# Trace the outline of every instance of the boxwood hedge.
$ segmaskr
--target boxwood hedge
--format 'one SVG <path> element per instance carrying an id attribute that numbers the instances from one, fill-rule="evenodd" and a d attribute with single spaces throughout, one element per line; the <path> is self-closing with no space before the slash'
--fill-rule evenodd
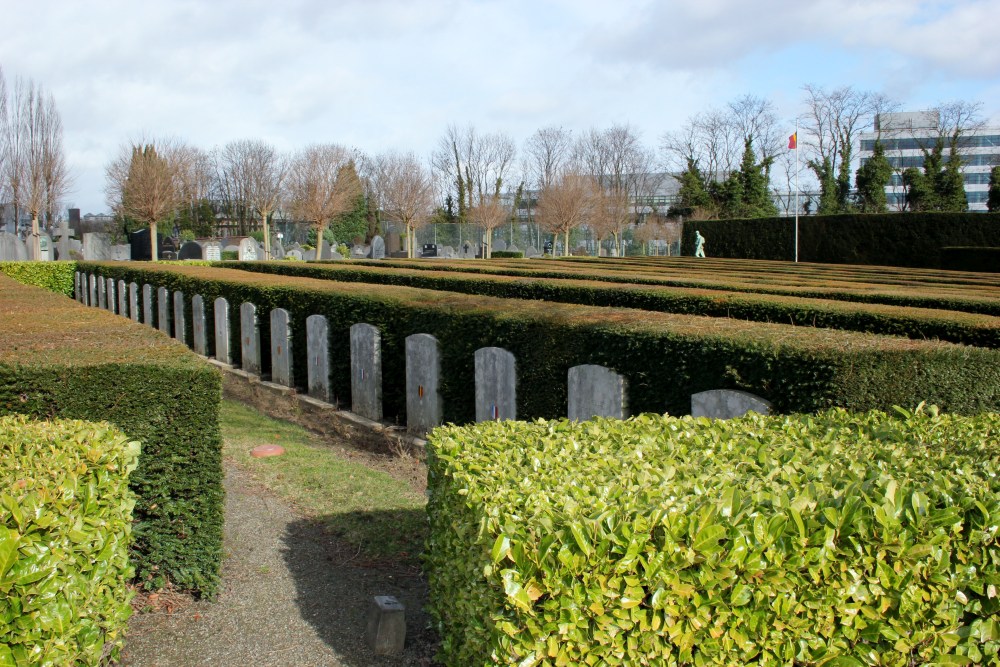
<path id="1" fill-rule="evenodd" d="M 852 414 L 838 409 L 813 415 L 754 417 L 725 421 L 645 415 L 626 421 L 496 422 L 434 430 L 428 444 L 430 534 L 425 555 L 431 610 L 442 637 L 440 658 L 449 666 L 510 665 L 824 665 L 831 667 L 996 664 L 1000 661 L 1000 560 L 997 547 L 1000 530 L 1000 415 L 961 417 L 918 412 Z"/>
<path id="2" fill-rule="evenodd" d="M 98 309 L 84 307 L 70 299 L 0 276 L 0 415 L 23 414 L 40 419 L 61 418 L 110 421 L 131 438 L 142 442 L 143 453 L 129 482 L 137 498 L 132 554 L 138 578 L 147 585 L 158 586 L 169 580 L 178 587 L 209 596 L 217 587 L 222 543 L 222 498 L 221 441 L 218 419 L 221 397 L 221 375 L 180 344 L 137 324 Z"/>
<path id="3" fill-rule="evenodd" d="M 128 487 L 128 474 L 135 469 L 140 446 L 111 425 L 65 420 L 39 422 L 21 415 L 0 417 L 0 561 L 0 665 L 96 665 L 118 653 L 131 608 L 129 602 L 132 595 L 127 585 L 133 571 L 127 559 L 134 498 Z"/>
<path id="4" fill-rule="evenodd" d="M 74 292 L 74 273 L 76 269 L 76 261 L 17 261 L 15 262 L 0 262 L 0 272 L 24 284 L 38 286 L 63 295 L 72 297 Z"/>

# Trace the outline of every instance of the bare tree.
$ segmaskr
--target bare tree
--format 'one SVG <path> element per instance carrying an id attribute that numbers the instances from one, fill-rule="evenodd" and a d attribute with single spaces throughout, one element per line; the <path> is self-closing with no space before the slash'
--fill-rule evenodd
<path id="1" fill-rule="evenodd" d="M 501 132 L 480 134 L 471 125 L 463 129 L 450 125 L 439 142 L 438 150 L 432 155 L 432 164 L 446 183 L 455 184 L 460 222 L 464 222 L 467 211 L 488 197 L 499 196 L 512 171 L 516 156 L 516 144 L 510 136 Z"/>
<path id="2" fill-rule="evenodd" d="M 158 258 L 158 246 L 157 229 L 160 222 L 166 222 L 182 202 L 182 174 L 185 167 L 185 159 L 191 152 L 177 140 L 165 138 L 133 141 L 122 145 L 117 156 L 106 167 L 106 180 L 105 191 L 107 203 L 116 214 L 134 219 L 149 226 L 151 257 L 154 261 Z"/>
<path id="3" fill-rule="evenodd" d="M 367 160 L 364 168 L 371 198 L 385 214 L 401 223 L 406 231 L 406 249 L 408 257 L 415 257 L 415 230 L 428 222 L 434 207 L 434 179 L 427 167 L 412 153 L 387 152 Z"/>
<path id="4" fill-rule="evenodd" d="M 263 141 L 254 139 L 232 141 L 217 153 L 217 170 L 226 181 L 224 187 L 236 208 L 258 216 L 264 232 L 264 255 L 267 260 L 271 258 L 271 245 L 269 218 L 277 209 L 281 198 L 283 185 L 288 169 L 288 161 L 271 145 Z"/>
<path id="5" fill-rule="evenodd" d="M 548 231 L 556 235 L 564 235 L 564 256 L 570 256 L 569 235 L 572 230 L 591 221 L 596 197 L 600 189 L 593 176 L 585 175 L 574 169 L 565 169 L 539 194 L 538 215 L 540 224 Z"/>
<path id="6" fill-rule="evenodd" d="M 317 232 L 317 251 L 321 247 L 325 230 L 334 217 L 351 209 L 357 197 L 363 192 L 355 170 L 350 168 L 353 161 L 351 153 L 344 147 L 333 144 L 314 144 L 300 151 L 290 162 L 286 182 L 285 195 L 294 215 L 313 224 Z"/>
<path id="7" fill-rule="evenodd" d="M 551 184 L 570 158 L 573 144 L 571 132 L 561 127 L 550 126 L 537 130 L 525 143 L 523 155 L 525 161 L 524 172 L 530 185 L 540 191 L 545 189 Z"/>
<path id="8" fill-rule="evenodd" d="M 8 140 L 9 128 L 9 117 L 7 103 L 7 93 L 6 80 L 1 66 L 0 69 L 0 202 L 5 202 L 9 190 L 8 181 L 8 172 L 7 168 L 9 156 Z M 0 205 L 0 228 L 2 228 L 4 210 Z"/>
<path id="9" fill-rule="evenodd" d="M 178 169 L 178 182 L 180 190 L 180 199 L 179 206 L 187 207 L 189 218 L 193 227 L 207 231 L 205 227 L 214 227 L 214 217 L 207 221 L 202 221 L 199 216 L 200 204 L 212 196 L 215 185 L 215 164 L 211 155 L 202 149 L 187 145 L 180 145 L 177 150 L 176 156 Z"/>
<path id="10" fill-rule="evenodd" d="M 490 258 L 492 251 L 492 232 L 510 220 L 511 212 L 509 208 L 504 205 L 500 197 L 491 195 L 484 198 L 471 209 L 469 215 L 473 222 L 483 229 L 484 237 L 483 258 Z"/>

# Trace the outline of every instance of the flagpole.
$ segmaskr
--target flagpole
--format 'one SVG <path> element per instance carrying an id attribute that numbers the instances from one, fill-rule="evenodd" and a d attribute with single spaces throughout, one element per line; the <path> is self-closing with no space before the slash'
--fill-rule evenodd
<path id="1" fill-rule="evenodd" d="M 799 233 L 799 185 L 798 181 L 799 171 L 799 158 L 797 142 L 798 123 L 796 118 L 795 140 L 795 191 L 795 226 L 794 241 L 795 245 L 794 256 L 794 260 L 797 264 L 799 260 L 799 243 L 798 239 Z"/>

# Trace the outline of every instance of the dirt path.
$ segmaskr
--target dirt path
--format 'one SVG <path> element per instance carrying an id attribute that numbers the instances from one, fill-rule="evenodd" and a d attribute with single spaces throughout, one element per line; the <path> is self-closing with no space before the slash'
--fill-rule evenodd
<path id="1" fill-rule="evenodd" d="M 364 566 L 353 552 L 257 483 L 235 463 L 225 462 L 226 509 L 222 588 L 215 602 L 192 602 L 169 611 L 165 609 L 136 615 L 131 619 L 121 665 L 139 667 L 230 667 L 294 665 L 302 667 L 356 667 L 400 665 L 428 666 L 435 649 L 433 635 L 427 629 L 428 617 L 421 611 L 426 599 L 426 583 L 414 571 Z M 367 607 L 375 595 L 394 595 L 407 607 L 407 646 L 404 654 L 385 658 L 373 655 L 364 641 Z"/>

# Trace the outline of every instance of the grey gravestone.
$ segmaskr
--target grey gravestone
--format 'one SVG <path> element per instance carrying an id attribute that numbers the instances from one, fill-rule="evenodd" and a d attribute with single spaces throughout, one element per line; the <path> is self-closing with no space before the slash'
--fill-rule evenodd
<path id="1" fill-rule="evenodd" d="M 352 412 L 374 421 L 382 421 L 382 387 L 381 342 L 380 332 L 376 327 L 365 323 L 355 323 L 350 329 Z"/>
<path id="2" fill-rule="evenodd" d="M 95 275 L 91 274 L 88 279 L 88 296 L 87 305 L 94 307 L 98 306 L 97 287 L 97 278 Z"/>
<path id="3" fill-rule="evenodd" d="M 123 245 L 112 245 L 110 249 L 110 259 L 113 261 L 131 261 L 131 246 L 127 244 Z"/>
<path id="4" fill-rule="evenodd" d="M 83 256 L 85 261 L 107 261 L 112 259 L 111 243 L 109 235 L 104 233 L 83 233 Z"/>
<path id="5" fill-rule="evenodd" d="M 259 256 L 257 246 L 257 242 L 253 239 L 243 239 L 240 243 L 239 256 L 241 262 L 255 262 Z"/>
<path id="6" fill-rule="evenodd" d="M 227 300 L 221 296 L 214 300 L 213 312 L 215 327 L 215 358 L 220 362 L 227 365 L 231 365 L 230 344 L 229 308 Z"/>
<path id="7" fill-rule="evenodd" d="M 178 259 L 175 251 L 166 250 L 162 252 L 161 251 L 160 256 L 161 260 L 168 261 L 172 261 Z"/>
<path id="8" fill-rule="evenodd" d="M 260 375 L 261 371 L 260 348 L 258 323 L 256 306 L 249 302 L 243 302 L 240 307 L 241 349 L 242 357 L 241 368 L 249 374 Z"/>
<path id="9" fill-rule="evenodd" d="M 288 259 L 298 260 L 299 261 L 303 260 L 303 254 L 301 250 L 296 249 L 292 249 L 284 256 Z"/>
<path id="10" fill-rule="evenodd" d="M 178 259 L 183 260 L 199 260 L 204 259 L 204 249 L 201 244 L 196 241 L 188 241 L 182 245 L 178 253 Z"/>
<path id="11" fill-rule="evenodd" d="M 329 259 L 334 260 L 340 260 L 344 259 L 343 255 L 341 255 L 338 251 L 334 250 L 332 251 L 331 251 Z"/>
<path id="12" fill-rule="evenodd" d="M 370 247 L 366 245 L 357 244 L 359 245 L 355 245 L 351 248 L 350 255 L 352 259 L 361 259 L 368 258 L 370 253 Z"/>
<path id="13" fill-rule="evenodd" d="M 173 294 L 173 311 L 174 333 L 174 338 L 186 344 L 186 324 L 184 308 L 184 300 L 185 296 L 183 292 L 176 290 Z"/>
<path id="14" fill-rule="evenodd" d="M 276 237 L 272 237 L 271 246 L 271 259 L 278 260 L 284 259 L 286 253 L 280 241 Z"/>
<path id="15" fill-rule="evenodd" d="M 329 382 L 329 331 L 327 319 L 321 315 L 310 315 L 306 321 L 307 355 L 308 389 L 308 395 L 328 403 L 331 402 L 331 394 Z"/>
<path id="16" fill-rule="evenodd" d="M 516 420 L 516 363 L 514 355 L 508 351 L 497 347 L 487 347 L 476 350 L 474 355 L 475 371 L 475 401 L 477 422 L 500 420 Z"/>
<path id="17" fill-rule="evenodd" d="M 375 655 L 399 655 L 404 650 L 406 630 L 405 607 L 393 596 L 375 596 L 368 612 L 366 627 L 366 641 L 369 647 Z"/>
<path id="18" fill-rule="evenodd" d="M 287 310 L 280 308 L 272 310 L 270 314 L 271 348 L 271 379 L 274 383 L 289 387 L 294 387 L 292 361 L 292 331 L 290 323 L 290 316 Z"/>
<path id="19" fill-rule="evenodd" d="M 221 243 L 214 241 L 208 241 L 203 247 L 204 259 L 210 261 L 221 261 L 222 248 Z"/>
<path id="20" fill-rule="evenodd" d="M 106 302 L 107 310 L 113 313 L 116 311 L 116 286 L 114 278 L 107 278 L 105 282 L 106 292 Z"/>
<path id="21" fill-rule="evenodd" d="M 749 412 L 755 412 L 765 415 L 771 414 L 772 408 L 771 403 L 760 397 L 747 392 L 736 390 L 708 390 L 691 395 L 691 414 L 695 417 L 707 417 L 721 419 L 729 419 L 743 416 Z"/>
<path id="22" fill-rule="evenodd" d="M 533 246 L 530 245 L 525 248 L 524 255 L 527 258 L 531 258 L 540 257 L 541 253 Z"/>
<path id="23" fill-rule="evenodd" d="M 23 242 L 14 234 L 3 231 L 0 235 L 0 261 L 16 261 L 25 259 L 21 256 L 24 252 L 19 252 L 18 247 L 19 245 L 23 246 Z"/>
<path id="24" fill-rule="evenodd" d="M 63 220 L 58 231 L 56 244 L 55 244 L 57 259 L 62 260 L 68 260 L 71 258 L 70 254 L 73 248 L 71 242 L 75 232 L 68 226 L 68 221 Z"/>
<path id="25" fill-rule="evenodd" d="M 195 294 L 192 298 L 192 319 L 193 341 L 193 348 L 196 353 L 202 356 L 208 356 L 204 299 L 200 294 Z"/>
<path id="26" fill-rule="evenodd" d="M 53 261 L 53 245 L 51 237 L 47 233 L 41 232 L 39 235 L 39 242 L 40 254 L 39 261 Z M 30 245 L 33 247 L 33 243 Z"/>
<path id="27" fill-rule="evenodd" d="M 29 261 L 29 250 L 26 242 L 17 237 L 17 242 L 15 245 L 16 261 Z"/>
<path id="28" fill-rule="evenodd" d="M 140 316 L 138 300 L 138 285 L 133 282 L 129 284 L 129 313 L 133 321 L 138 322 L 140 321 Z"/>
<path id="29" fill-rule="evenodd" d="M 153 326 L 153 315 L 154 311 L 153 302 L 152 287 L 148 284 L 144 284 L 142 288 L 143 310 L 143 323 L 151 327 Z"/>
<path id="30" fill-rule="evenodd" d="M 372 240 L 371 246 L 370 257 L 373 259 L 384 259 L 386 254 L 384 239 L 380 236 L 376 235 Z"/>
<path id="31" fill-rule="evenodd" d="M 507 251 L 507 244 L 503 239 L 499 239 L 493 243 L 491 250 L 494 251 Z"/>
<path id="32" fill-rule="evenodd" d="M 441 252 L 443 257 L 449 259 L 455 259 L 456 255 L 454 248 L 446 245 L 442 247 Z"/>
<path id="33" fill-rule="evenodd" d="M 587 364 L 570 368 L 568 374 L 568 419 L 576 421 L 585 421 L 595 417 L 607 417 L 623 419 L 627 416 L 627 406 L 626 385 L 624 377 L 603 366 Z"/>
<path id="34" fill-rule="evenodd" d="M 386 252 L 390 254 L 394 252 L 400 252 L 402 249 L 402 244 L 400 234 L 397 232 L 389 232 L 386 237 Z"/>
<path id="35" fill-rule="evenodd" d="M 117 288 L 118 292 L 118 313 L 124 317 L 128 317 L 128 296 L 126 284 L 124 280 L 119 280 Z"/>
<path id="36" fill-rule="evenodd" d="M 316 250 L 308 250 L 303 253 L 302 257 L 304 261 L 314 261 L 316 258 Z"/>
<path id="37" fill-rule="evenodd" d="M 100 309 L 107 309 L 106 289 L 106 282 L 104 276 L 99 276 L 97 280 L 97 304 Z"/>
<path id="38" fill-rule="evenodd" d="M 227 245 L 223 250 L 223 252 L 232 253 L 236 253 L 238 258 L 240 249 L 239 246 L 233 245 Z"/>
<path id="39" fill-rule="evenodd" d="M 157 290 L 157 304 L 158 318 L 157 322 L 159 330 L 170 336 L 170 318 L 169 313 L 170 309 L 169 298 L 169 293 L 167 289 L 161 286 Z"/>
<path id="40" fill-rule="evenodd" d="M 74 295 L 75 299 L 79 302 L 83 302 L 83 292 L 81 288 L 81 275 L 79 271 L 74 272 Z"/>
<path id="41" fill-rule="evenodd" d="M 323 260 L 327 260 L 332 259 L 332 253 L 333 251 L 330 244 L 323 240 L 319 246 L 318 251 L 317 258 Z"/>
<path id="42" fill-rule="evenodd" d="M 405 338 L 406 374 L 406 398 L 407 430 L 416 433 L 425 433 L 441 423 L 442 414 L 440 397 L 438 392 L 440 363 L 437 338 L 429 334 L 414 334 Z"/>
<path id="43" fill-rule="evenodd" d="M 520 252 L 520 250 L 517 246 L 512 244 L 513 245 L 508 246 L 507 251 L 510 252 L 515 253 Z"/>

